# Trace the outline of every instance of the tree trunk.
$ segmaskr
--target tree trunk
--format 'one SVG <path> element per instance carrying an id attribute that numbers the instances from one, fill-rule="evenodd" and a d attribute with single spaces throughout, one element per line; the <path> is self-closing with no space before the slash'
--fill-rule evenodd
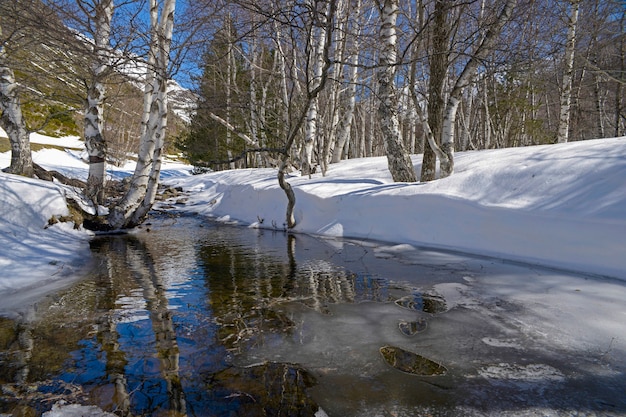
<path id="1" fill-rule="evenodd" d="M 617 84 L 615 97 L 614 116 L 614 121 L 615 125 L 614 130 L 614 136 L 619 137 L 623 131 L 621 127 L 626 118 L 622 114 L 623 105 L 622 100 L 623 82 L 626 72 L 626 37 L 620 37 L 619 54 L 619 65 L 621 77 L 617 80 Z M 619 25 L 623 34 L 626 30 L 626 14 L 622 14 Z"/>
<path id="2" fill-rule="evenodd" d="M 336 135 L 336 143 L 332 150 L 332 163 L 336 163 L 341 160 L 350 137 L 356 103 L 356 90 L 358 77 L 359 49 L 359 43 L 358 38 L 360 34 L 360 23 L 357 17 L 355 34 L 353 43 L 350 50 L 348 84 L 341 98 L 340 106 L 341 112 Z M 360 17 L 361 1 L 358 0 L 354 10 L 353 11 L 355 15 Z"/>
<path id="3" fill-rule="evenodd" d="M 85 194 L 97 206 L 104 203 L 104 193 L 107 150 L 107 144 L 104 134 L 104 102 L 106 91 L 104 79 L 108 70 L 107 64 L 111 29 L 111 21 L 114 9 L 114 0 L 102 0 L 95 9 L 95 14 L 94 18 L 95 24 L 94 57 L 95 61 L 92 67 L 92 79 L 87 92 L 86 107 L 84 117 L 84 130 L 85 144 L 89 159 L 89 172 Z"/>
<path id="4" fill-rule="evenodd" d="M 337 128 L 336 143 L 332 151 L 332 163 L 340 162 L 345 153 L 346 145 L 349 140 L 351 133 L 351 129 L 354 118 L 354 113 L 356 105 L 356 91 L 358 76 L 358 56 L 355 52 L 350 59 L 349 83 L 341 99 L 340 107 L 341 111 L 339 122 Z"/>
<path id="5" fill-rule="evenodd" d="M 282 113 L 280 118 L 284 129 L 287 129 L 290 123 L 290 105 L 288 83 L 288 78 L 287 65 L 285 53 L 283 46 L 283 36 L 280 27 L 276 21 L 274 21 L 273 26 L 275 33 L 274 39 L 277 51 L 279 61 L 278 64 L 280 80 L 280 93 Z"/>
<path id="6" fill-rule="evenodd" d="M 452 174 L 454 166 L 455 122 L 458 108 L 462 94 L 465 88 L 472 83 L 476 75 L 476 70 L 480 64 L 495 47 L 498 37 L 503 27 L 510 19 L 516 4 L 518 0 L 507 0 L 506 4 L 494 23 L 489 29 L 476 49 L 476 51 L 466 64 L 455 84 L 451 92 L 446 106 L 443 124 L 441 149 L 445 156 L 440 162 L 440 177 L 443 178 Z"/>
<path id="7" fill-rule="evenodd" d="M 289 183 L 285 178 L 287 168 L 289 164 L 290 154 L 296 137 L 302 126 L 307 118 L 309 106 L 313 100 L 316 100 L 320 93 L 325 87 L 328 76 L 328 71 L 330 67 L 329 50 L 332 38 L 332 23 L 334 18 L 336 5 L 335 0 L 328 1 L 328 8 L 325 12 L 324 20 L 325 24 L 322 28 L 324 48 L 322 49 L 321 58 L 322 66 L 319 73 L 320 77 L 314 88 L 311 84 L 307 84 L 306 99 L 305 107 L 296 119 L 294 124 L 290 127 L 284 147 L 281 153 L 281 161 L 279 167 L 277 178 L 281 188 L 285 193 L 288 200 L 285 225 L 287 230 L 296 226 L 296 220 L 294 214 L 296 199 L 293 189 Z"/>
<path id="8" fill-rule="evenodd" d="M 317 2 L 311 1 L 308 3 L 313 16 L 310 37 L 310 46 L 312 53 L 309 60 L 312 71 L 307 77 L 308 83 L 307 89 L 312 90 L 316 89 L 320 83 L 324 66 L 324 52 L 326 49 L 326 42 L 327 10 L 317 10 Z M 305 123 L 305 135 L 303 152 L 302 171 L 302 175 L 310 175 L 313 171 L 313 163 L 312 159 L 313 151 L 318 135 L 318 117 L 319 101 L 317 96 L 309 99 L 308 110 Z"/>
<path id="9" fill-rule="evenodd" d="M 571 97 L 574 57 L 575 53 L 576 33 L 579 9 L 579 0 L 570 0 L 570 13 L 568 21 L 568 29 L 567 40 L 565 49 L 564 64 L 564 68 L 561 93 L 560 98 L 560 109 L 559 124 L 557 138 L 557 143 L 564 143 L 568 141 L 569 136 L 570 118 Z"/>
<path id="10" fill-rule="evenodd" d="M 263 120 L 260 116 L 262 115 L 262 107 L 265 103 L 262 101 L 260 106 L 257 99 L 258 95 L 257 82 L 257 70 L 259 58 L 259 54 L 257 51 L 257 46 L 259 43 L 257 31 L 253 29 L 253 35 L 252 40 L 250 43 L 250 85 L 249 90 L 250 97 L 249 118 L 250 134 L 261 146 L 265 146 L 259 139 L 259 125 L 263 127 Z M 255 157 L 256 161 L 255 166 L 260 167 L 260 153 L 257 153 Z"/>
<path id="11" fill-rule="evenodd" d="M 600 88 L 600 76 L 596 74 L 594 77 L 594 96 L 597 116 L 596 117 L 596 122 L 597 138 L 605 138 L 604 113 L 604 102 Z"/>
<path id="12" fill-rule="evenodd" d="M 141 223 L 154 203 L 161 169 L 161 155 L 167 123 L 168 108 L 167 97 L 167 89 L 169 57 L 174 21 L 175 0 L 166 0 L 162 10 L 160 20 L 157 0 L 150 0 L 151 32 L 151 42 L 144 96 L 144 110 L 141 131 L 140 148 L 136 168 L 131 180 L 130 189 L 118 204 L 114 207 L 109 216 L 109 223 L 115 229 L 133 227 Z"/>
<path id="13" fill-rule="evenodd" d="M 385 0 L 381 12 L 381 18 L 380 39 L 381 43 L 380 62 L 382 68 L 378 73 L 378 94 L 380 101 L 378 110 L 389 169 L 394 182 L 416 182 L 416 177 L 410 156 L 404 147 L 400 134 L 398 114 L 398 101 L 394 78 L 396 72 L 395 68 L 397 56 L 396 33 L 396 24 L 398 9 L 398 0 Z"/>
<path id="14" fill-rule="evenodd" d="M 225 87 L 226 91 L 226 121 L 229 125 L 231 123 L 232 101 L 232 87 L 236 85 L 236 80 L 235 67 L 232 37 L 232 25 L 230 12 L 227 17 L 228 20 L 227 25 L 227 55 L 226 59 L 227 63 L 227 78 Z M 231 148 L 232 144 L 232 135 L 230 130 L 226 130 L 226 140 L 227 156 L 230 161 L 233 157 Z M 253 62 L 251 84 L 250 88 L 253 93 L 254 90 L 254 60 Z M 233 161 L 229 165 L 229 169 L 234 169 L 235 165 Z M 251 98 L 251 106 L 254 106 L 253 96 Z M 254 53 L 254 44 L 253 46 L 253 55 Z"/>
<path id="15" fill-rule="evenodd" d="M 21 104 L 18 93 L 18 86 L 16 82 L 13 70 L 9 67 L 7 54 L 4 44 L 0 44 L 0 108 L 1 114 L 0 121 L 0 125 L 8 135 L 11 146 L 11 161 L 10 165 L 6 170 L 7 172 L 28 177 L 32 177 L 34 175 L 31 151 L 30 147 L 29 134 L 22 113 Z M 2 29 L 0 25 L 0 39 L 2 36 Z"/>
<path id="16" fill-rule="evenodd" d="M 430 73 L 428 95 L 428 123 L 437 145 L 441 144 L 441 139 L 443 120 L 444 98 L 444 89 L 448 66 L 449 42 L 449 32 L 447 15 L 449 2 L 445 0 L 437 0 L 435 4 L 432 41 L 432 49 L 429 60 Z M 436 178 L 436 151 L 433 147 L 424 145 L 424 149 L 420 180 L 421 182 L 431 181 Z"/>
<path id="17" fill-rule="evenodd" d="M 302 175 L 310 175 L 314 172 L 313 163 L 313 159 L 312 157 L 315 143 L 317 138 L 318 132 L 317 133 L 318 127 L 317 121 L 318 113 L 318 99 L 316 98 L 309 103 L 305 125 L 305 134 L 303 151 L 302 170 Z"/>
<path id="18" fill-rule="evenodd" d="M 348 5 L 346 0 L 338 0 L 337 5 L 337 27 L 334 33 L 333 43 L 334 47 L 333 67 L 332 71 L 335 79 L 331 86 L 330 92 L 327 104 L 330 114 L 330 120 L 325 129 L 326 135 L 321 156 L 319 159 L 323 175 L 326 175 L 329 164 L 335 151 L 340 120 L 345 112 L 343 105 L 344 103 L 342 90 L 345 86 L 343 81 L 345 71 L 344 58 L 346 54 L 347 40 L 347 34 L 346 34 L 348 14 Z"/>

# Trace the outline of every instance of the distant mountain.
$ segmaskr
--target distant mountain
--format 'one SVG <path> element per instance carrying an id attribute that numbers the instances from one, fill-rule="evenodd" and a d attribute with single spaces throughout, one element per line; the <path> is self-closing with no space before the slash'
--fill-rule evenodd
<path id="1" fill-rule="evenodd" d="M 35 31 L 27 31 L 7 43 L 11 66 L 21 87 L 20 96 L 27 125 L 30 130 L 55 137 L 70 136 L 82 136 L 83 124 L 83 113 L 88 75 L 88 61 L 80 47 L 72 46 L 81 41 L 87 44 L 91 41 L 68 30 L 67 37 L 68 41 L 52 40 Z M 108 78 L 107 97 L 105 105 L 105 133 L 111 155 L 117 160 L 125 160 L 127 154 L 137 152 L 143 101 L 143 87 L 141 80 L 144 70 L 141 63 L 137 61 L 120 67 Z M 189 121 L 196 102 L 196 96 L 189 90 L 182 87 L 175 81 L 170 81 L 169 86 L 170 90 L 169 101 L 171 111 L 168 126 L 168 139 L 173 140 Z M 15 30 L 3 22 L 3 33 Z"/>
<path id="2" fill-rule="evenodd" d="M 176 114 L 176 116 L 186 123 L 191 122 L 191 117 L 195 110 L 198 102 L 198 96 L 190 90 L 183 87 L 176 81 L 173 80 L 169 82 L 168 98 L 171 110 Z"/>

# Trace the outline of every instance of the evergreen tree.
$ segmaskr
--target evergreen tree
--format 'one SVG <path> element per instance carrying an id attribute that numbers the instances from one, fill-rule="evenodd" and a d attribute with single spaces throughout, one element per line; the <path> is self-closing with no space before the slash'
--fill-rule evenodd
<path id="1" fill-rule="evenodd" d="M 199 97 L 197 108 L 185 133 L 179 137 L 176 144 L 192 165 L 219 170 L 226 169 L 231 165 L 226 162 L 245 151 L 245 141 L 233 140 L 233 129 L 229 129 L 226 124 L 230 124 L 236 131 L 245 132 L 245 116 L 248 106 L 247 86 L 249 82 L 244 59 L 236 42 L 236 34 L 230 23 L 226 22 L 223 28 L 215 34 L 204 55 L 204 67 L 197 93 Z"/>

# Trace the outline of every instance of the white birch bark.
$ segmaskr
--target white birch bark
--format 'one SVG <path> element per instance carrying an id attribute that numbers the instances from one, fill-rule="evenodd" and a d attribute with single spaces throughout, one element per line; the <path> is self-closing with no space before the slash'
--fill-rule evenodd
<path id="1" fill-rule="evenodd" d="M 340 162 L 342 158 L 347 152 L 347 143 L 350 137 L 352 124 L 354 119 L 354 113 L 356 105 L 356 92 L 358 77 L 358 64 L 359 58 L 357 53 L 353 53 L 350 58 L 349 83 L 345 90 L 340 104 L 341 112 L 339 122 L 337 127 L 336 142 L 332 152 L 332 163 Z"/>
<path id="2" fill-rule="evenodd" d="M 315 1 L 309 1 L 308 5 L 316 16 L 313 21 L 319 20 L 318 24 L 313 23 L 311 27 L 310 44 L 312 54 L 309 58 L 310 62 L 311 72 L 308 76 L 309 80 L 308 90 L 314 90 L 320 85 L 324 63 L 324 52 L 326 48 L 326 41 L 327 9 L 318 12 Z M 318 134 L 318 117 L 319 101 L 317 96 L 310 100 L 305 123 L 305 134 L 303 152 L 302 175 L 309 175 L 313 172 L 312 160 L 313 150 Z"/>
<path id="3" fill-rule="evenodd" d="M 356 92 L 359 69 L 358 71 L 359 57 L 358 53 L 359 49 L 360 22 L 358 17 L 355 23 L 355 31 L 350 51 L 349 66 L 348 85 L 344 91 L 340 105 L 341 111 L 339 122 L 336 135 L 336 143 L 332 150 L 332 163 L 336 163 L 341 160 L 351 133 L 351 127 L 353 122 L 356 103 Z M 354 10 L 355 15 L 360 17 L 361 9 L 361 0 L 357 0 Z"/>
<path id="4" fill-rule="evenodd" d="M 290 103 L 287 82 L 288 77 L 287 70 L 287 64 L 285 52 L 283 46 L 283 37 L 280 25 L 275 20 L 273 24 L 275 35 L 274 40 L 277 50 L 280 80 L 280 95 L 282 102 L 282 123 L 286 129 L 289 124 L 290 117 L 289 113 Z"/>
<path id="5" fill-rule="evenodd" d="M 140 146 L 136 168 L 132 177 L 129 190 L 118 204 L 111 212 L 109 219 L 110 225 L 116 229 L 135 226 L 141 223 L 154 203 L 161 169 L 161 155 L 167 123 L 168 106 L 167 97 L 167 73 L 174 22 L 175 0 L 166 0 L 161 11 L 161 15 L 159 20 L 159 9 L 157 0 L 150 0 L 151 40 L 144 95 L 144 109 L 141 130 Z"/>
<path id="6" fill-rule="evenodd" d="M 557 143 L 564 143 L 568 141 L 569 137 L 571 98 L 573 72 L 576 38 L 576 31 L 578 19 L 579 7 L 579 0 L 570 0 L 570 12 L 568 22 L 568 30 L 565 50 L 564 63 L 564 68 L 560 101 L 559 126 L 558 125 Z"/>
<path id="7" fill-rule="evenodd" d="M 234 126 L 227 121 L 215 114 L 210 111 L 209 117 L 223 125 L 227 130 L 235 134 L 246 142 L 250 146 L 254 148 L 258 148 L 258 143 L 247 135 L 241 132 Z"/>
<path id="8" fill-rule="evenodd" d="M 230 12 L 228 16 L 227 29 L 227 79 L 225 89 L 226 87 L 226 120 L 229 125 L 231 123 L 232 103 L 232 86 L 235 85 L 236 79 L 234 59 L 235 59 L 233 48 L 234 48 L 232 41 L 232 24 Z M 233 157 L 231 148 L 232 140 L 232 135 L 230 130 L 226 130 L 226 140 L 227 156 L 230 161 Z M 236 164 L 232 161 L 229 165 L 230 169 L 234 169 Z"/>
<path id="9" fill-rule="evenodd" d="M 330 92 L 327 105 L 331 115 L 331 119 L 330 124 L 326 123 L 325 133 L 326 139 L 323 144 L 323 152 L 319 159 L 324 177 L 327 171 L 330 160 L 336 144 L 337 134 L 337 130 L 339 126 L 340 118 L 344 111 L 342 104 L 342 94 L 344 71 L 344 57 L 346 53 L 347 40 L 346 29 L 348 16 L 347 11 L 347 0 L 338 0 L 336 8 L 336 30 L 334 30 L 333 39 L 334 53 L 332 69 L 334 81 L 330 86 Z"/>
<path id="10" fill-rule="evenodd" d="M 107 145 L 104 133 L 104 103 L 106 91 L 104 79 L 109 69 L 108 65 L 109 45 L 111 30 L 111 22 L 114 10 L 114 0 L 101 0 L 94 9 L 95 13 L 93 17 L 95 23 L 94 60 L 92 67 L 92 79 L 87 92 L 86 106 L 84 116 L 84 130 L 85 144 L 89 159 L 89 173 L 85 192 L 86 196 L 94 202 L 96 206 L 104 202 L 105 171 L 106 167 Z"/>
<path id="11" fill-rule="evenodd" d="M 332 38 L 332 23 L 334 18 L 335 8 L 335 0 L 330 0 L 328 3 L 327 15 L 325 17 L 325 24 L 323 28 L 324 46 L 321 56 L 322 65 L 319 79 L 314 89 L 310 83 L 307 86 L 305 107 L 295 120 L 288 133 L 285 145 L 281 155 L 280 163 L 277 177 L 280 187 L 284 191 L 288 201 L 286 213 L 285 229 L 292 229 L 296 224 L 294 210 L 296 199 L 294 190 L 286 179 L 286 170 L 288 166 L 291 155 L 291 149 L 300 130 L 306 120 L 308 111 L 308 106 L 312 101 L 316 99 L 325 86 L 328 78 L 328 72 L 330 65 L 329 52 L 329 48 Z M 297 83 L 294 89 L 298 90 Z"/>
<path id="12" fill-rule="evenodd" d="M 253 38 L 250 44 L 250 51 L 251 59 L 250 68 L 249 95 L 250 99 L 249 114 L 249 125 L 250 135 L 255 143 L 258 145 L 259 140 L 258 136 L 259 130 L 259 122 L 258 115 L 260 110 L 257 98 L 258 96 L 258 84 L 257 80 L 258 64 L 258 55 L 257 50 L 258 42 L 257 35 L 255 32 Z"/>
<path id="13" fill-rule="evenodd" d="M 601 77 L 598 75 L 594 75 L 594 94 L 596 110 L 596 130 L 598 138 L 605 138 L 604 112 L 604 100 L 601 93 L 600 88 Z"/>
<path id="14" fill-rule="evenodd" d="M 461 115 L 461 150 L 463 151 L 468 150 L 471 142 L 471 138 L 470 127 L 474 101 L 473 96 L 471 93 L 467 99 L 467 107 Z"/>
<path id="15" fill-rule="evenodd" d="M 21 103 L 19 98 L 18 89 L 13 70 L 9 66 L 7 53 L 3 42 L 0 46 L 0 125 L 8 135 L 11 146 L 11 162 L 6 171 L 10 173 L 31 177 L 34 175 L 32 158 L 28 131 L 22 114 Z M 0 38 L 2 38 L 2 28 L 0 25 Z"/>
<path id="16" fill-rule="evenodd" d="M 491 134 L 492 132 L 491 119 L 492 121 L 489 107 L 488 88 L 488 80 L 489 79 L 485 78 L 483 89 L 483 106 L 485 115 L 484 126 L 484 149 L 489 149 L 491 146 Z"/>
<path id="17" fill-rule="evenodd" d="M 275 80 L 271 77 L 267 77 L 265 81 L 261 85 L 261 96 L 258 114 L 256 115 L 257 119 L 257 124 L 261 126 L 268 126 L 268 111 L 273 104 L 271 104 L 271 99 L 275 91 L 273 87 Z M 267 146 L 269 142 L 266 128 L 257 132 L 257 142 L 262 146 Z M 278 74 L 280 67 L 280 60 L 277 54 L 274 54 L 272 68 L 272 74 Z M 256 154 L 256 166 L 261 166 L 262 161 L 261 154 Z M 267 164 L 268 158 L 263 158 L 267 160 L 263 163 Z"/>
<path id="18" fill-rule="evenodd" d="M 380 101 L 378 111 L 388 163 L 388 167 L 394 182 L 416 182 L 416 176 L 410 156 L 404 147 L 400 132 L 398 113 L 398 101 L 394 78 L 396 72 L 397 48 L 396 41 L 397 37 L 396 28 L 398 9 L 398 0 L 385 0 L 381 12 L 381 18 L 380 39 L 381 43 L 380 60 L 381 68 L 378 73 L 378 94 Z"/>
<path id="19" fill-rule="evenodd" d="M 614 107 L 614 136 L 619 137 L 623 131 L 623 127 L 626 121 L 622 113 L 623 107 L 622 96 L 622 92 L 624 88 L 623 83 L 617 82 Z M 621 74 L 626 74 L 626 37 L 621 37 L 619 42 L 620 42 L 618 50 L 619 52 L 618 58 L 620 63 L 619 66 Z M 626 14 L 623 14 L 621 18 L 619 27 L 622 29 L 622 33 L 626 33 Z"/>

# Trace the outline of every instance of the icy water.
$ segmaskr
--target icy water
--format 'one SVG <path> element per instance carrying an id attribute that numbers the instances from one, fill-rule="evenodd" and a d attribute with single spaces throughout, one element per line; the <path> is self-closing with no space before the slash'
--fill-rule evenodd
<path id="1" fill-rule="evenodd" d="M 624 283 L 454 253 L 354 241 L 324 240 L 302 235 L 221 225 L 193 217 L 162 216 L 134 235 L 97 237 L 91 244 L 98 268 L 85 279 L 42 301 L 21 319 L 0 319 L 0 415 L 37 416 L 59 403 L 94 405 L 120 416 L 626 416 L 626 289 Z"/>

